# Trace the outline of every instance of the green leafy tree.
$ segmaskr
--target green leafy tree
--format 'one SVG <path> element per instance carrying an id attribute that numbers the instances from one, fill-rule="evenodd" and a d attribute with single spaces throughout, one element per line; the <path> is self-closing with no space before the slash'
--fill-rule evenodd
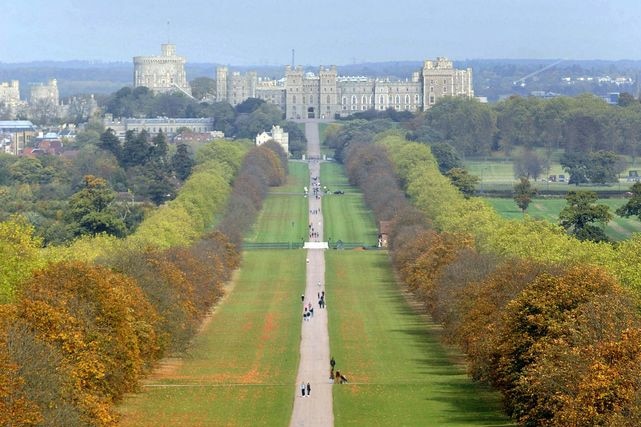
<path id="1" fill-rule="evenodd" d="M 103 132 L 100 136 L 98 147 L 102 149 L 112 153 L 116 159 L 121 159 L 122 155 L 122 149 L 120 141 L 113 130 L 110 128 Z"/>
<path id="2" fill-rule="evenodd" d="M 570 234 L 581 240 L 588 240 L 597 242 L 604 241 L 609 241 L 604 231 L 604 226 L 611 220 L 612 216 L 607 205 L 599 204 L 594 204 L 597 200 L 597 194 L 590 191 L 571 191 L 566 196 L 567 204 L 560 213 L 559 217 L 561 226 Z"/>
<path id="3" fill-rule="evenodd" d="M 161 130 L 157 135 L 153 137 L 152 141 L 152 145 L 150 149 L 150 157 L 152 161 L 156 161 L 163 165 L 167 163 L 167 158 L 168 146 L 166 138 L 163 132 Z"/>
<path id="4" fill-rule="evenodd" d="M 589 158 L 587 154 L 583 152 L 568 152 L 566 151 L 560 159 L 560 163 L 563 168 L 570 176 L 569 183 L 577 186 L 582 183 L 587 183 L 588 181 Z"/>
<path id="5" fill-rule="evenodd" d="M 622 107 L 627 107 L 632 105 L 635 104 L 635 99 L 633 95 L 628 92 L 622 92 L 621 94 L 620 92 L 618 99 L 617 104 Z"/>
<path id="6" fill-rule="evenodd" d="M 448 171 L 454 168 L 463 168 L 463 163 L 455 148 L 451 144 L 444 142 L 432 144 L 431 149 L 432 153 L 437 161 L 440 172 L 444 174 Z"/>
<path id="7" fill-rule="evenodd" d="M 520 177 L 533 178 L 535 181 L 539 178 L 544 168 L 543 162 L 537 154 L 533 150 L 527 149 L 520 155 L 515 158 L 514 167 L 515 176 Z"/>
<path id="8" fill-rule="evenodd" d="M 121 157 L 123 166 L 128 167 L 145 164 L 149 158 L 151 151 L 151 147 L 148 141 L 148 133 L 144 130 L 139 133 L 132 131 L 127 131 L 123 148 L 122 157 Z"/>
<path id="9" fill-rule="evenodd" d="M 525 177 L 521 177 L 519 183 L 514 186 L 514 199 L 518 207 L 522 210 L 524 215 L 533 197 L 538 193 L 537 189 L 532 187 L 529 179 Z"/>
<path id="10" fill-rule="evenodd" d="M 74 234 L 78 235 L 106 233 L 117 236 L 124 236 L 126 229 L 125 224 L 118 215 L 113 203 L 115 197 L 115 193 L 109 186 L 105 180 L 91 175 L 84 177 L 83 187 L 70 198 L 69 203 L 69 209 L 67 215 L 69 221 L 74 229 Z"/>
<path id="11" fill-rule="evenodd" d="M 637 182 L 631 187 L 630 191 L 632 195 L 627 202 L 616 210 L 616 214 L 624 217 L 637 216 L 641 221 L 641 182 Z"/>
<path id="12" fill-rule="evenodd" d="M 445 174 L 450 180 L 453 185 L 467 198 L 468 198 L 474 194 L 476 186 L 479 182 L 479 177 L 470 174 L 466 169 L 460 168 L 453 168 Z"/>
<path id="13" fill-rule="evenodd" d="M 177 178 L 183 181 L 190 175 L 193 167 L 195 163 L 192 157 L 186 144 L 181 144 L 177 146 L 176 152 L 173 156 L 171 161 L 172 169 L 175 173 Z"/>
<path id="14" fill-rule="evenodd" d="M 197 99 L 202 99 L 210 95 L 215 94 L 216 82 L 215 80 L 207 77 L 198 77 L 191 81 L 190 84 L 192 91 L 192 95 Z"/>
<path id="15" fill-rule="evenodd" d="M 589 166 L 587 169 L 587 176 L 591 183 L 603 183 L 614 182 L 618 181 L 617 174 L 622 170 L 620 165 L 619 158 L 614 152 L 608 151 L 600 151 L 589 154 Z"/>

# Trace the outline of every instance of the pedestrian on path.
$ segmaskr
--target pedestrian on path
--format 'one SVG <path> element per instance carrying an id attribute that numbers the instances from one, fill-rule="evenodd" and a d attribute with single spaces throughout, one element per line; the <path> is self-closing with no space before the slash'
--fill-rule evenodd
<path id="1" fill-rule="evenodd" d="M 302 383 L 301 384 L 301 396 L 304 397 L 305 397 L 306 393 L 306 386 L 304 382 Z"/>
<path id="2" fill-rule="evenodd" d="M 309 382 L 308 382 L 306 386 L 307 394 L 307 396 L 310 396 L 311 394 L 311 386 Z"/>
<path id="3" fill-rule="evenodd" d="M 301 302 L 304 302 L 304 294 L 301 294 Z"/>

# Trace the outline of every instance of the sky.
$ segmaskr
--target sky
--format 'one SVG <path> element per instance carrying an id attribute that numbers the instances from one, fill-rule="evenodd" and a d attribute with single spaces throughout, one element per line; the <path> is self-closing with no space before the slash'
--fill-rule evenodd
<path id="1" fill-rule="evenodd" d="M 238 65 L 281 65 L 291 63 L 294 48 L 296 65 L 342 65 L 365 62 L 420 60 L 444 56 L 455 60 L 495 58 L 558 59 L 641 59 L 641 0 L 369 0 L 177 0 L 3 0 L 0 10 L 0 62 L 11 63 L 43 60 L 131 61 L 133 56 L 159 54 L 161 44 L 169 41 L 176 44 L 177 53 L 192 62 Z"/>

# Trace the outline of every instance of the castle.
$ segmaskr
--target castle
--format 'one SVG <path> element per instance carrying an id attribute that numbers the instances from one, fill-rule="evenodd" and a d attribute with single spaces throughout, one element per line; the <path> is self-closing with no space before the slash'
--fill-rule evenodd
<path id="1" fill-rule="evenodd" d="M 336 67 L 320 67 L 318 74 L 304 72 L 302 67 L 286 67 L 284 79 L 278 80 L 267 80 L 258 78 L 255 72 L 243 74 L 236 72 L 230 74 L 227 67 L 217 67 L 216 72 L 216 101 L 226 101 L 235 106 L 250 97 L 258 98 L 280 107 L 285 113 L 287 119 L 297 119 L 310 118 L 329 119 L 338 116 L 348 116 L 358 111 L 394 109 L 398 111 L 409 111 L 414 112 L 428 109 L 441 98 L 448 96 L 460 96 L 470 98 L 474 96 L 471 67 L 463 70 L 455 69 L 451 60 L 439 57 L 434 61 L 426 59 L 421 70 L 414 72 L 411 79 L 404 80 L 394 79 L 376 79 L 357 76 L 339 76 Z"/>
<path id="2" fill-rule="evenodd" d="M 305 72 L 302 67 L 286 66 L 284 79 L 276 80 L 259 78 L 256 72 L 242 73 L 229 71 L 228 67 L 217 67 L 214 101 L 227 101 L 234 107 L 249 98 L 258 98 L 280 107 L 285 113 L 287 119 L 332 119 L 337 116 L 347 116 L 359 111 L 391 109 L 414 112 L 428 109 L 440 99 L 447 96 L 474 97 L 471 68 L 455 69 L 451 60 L 440 56 L 435 60 L 425 60 L 421 70 L 414 72 L 411 79 L 402 80 L 389 78 L 379 79 L 356 76 L 339 76 L 336 67 L 320 67 L 318 74 Z M 185 72 L 185 58 L 175 55 L 175 44 L 162 44 L 162 56 L 134 57 L 134 87 L 145 86 L 156 92 L 168 92 L 176 89 L 191 95 Z"/>
<path id="3" fill-rule="evenodd" d="M 134 66 L 134 87 L 144 86 L 155 92 L 161 93 L 173 91 L 177 89 L 191 97 L 191 89 L 186 77 L 185 66 L 186 61 L 184 57 L 176 55 L 176 49 L 174 44 L 161 44 L 161 56 L 137 56 L 133 58 Z"/>

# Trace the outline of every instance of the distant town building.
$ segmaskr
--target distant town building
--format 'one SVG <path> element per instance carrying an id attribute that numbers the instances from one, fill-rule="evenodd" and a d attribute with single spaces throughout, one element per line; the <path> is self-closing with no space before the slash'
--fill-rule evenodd
<path id="1" fill-rule="evenodd" d="M 47 84 L 41 83 L 32 85 L 30 89 L 30 96 L 29 101 L 32 105 L 38 102 L 47 102 L 53 105 L 57 106 L 60 104 L 59 97 L 59 93 L 56 79 L 50 79 Z"/>
<path id="2" fill-rule="evenodd" d="M 144 86 L 156 93 L 164 93 L 178 90 L 191 96 L 191 89 L 186 77 L 185 66 L 186 61 L 184 57 L 176 55 L 176 48 L 174 44 L 161 44 L 161 56 L 137 56 L 133 58 L 134 66 L 134 87 Z"/>
<path id="3" fill-rule="evenodd" d="M 20 99 L 19 80 L 13 80 L 10 82 L 1 82 L 0 85 L 0 106 L 0 118 L 9 119 L 15 118 L 19 109 L 25 107 L 26 103 Z"/>
<path id="4" fill-rule="evenodd" d="M 375 79 L 358 76 L 339 76 L 336 67 L 320 67 L 318 74 L 303 71 L 302 67 L 286 67 L 284 80 L 261 80 L 253 72 L 242 74 L 237 72 L 229 73 L 227 67 L 218 67 L 216 71 L 216 100 L 228 102 L 234 106 L 251 97 L 262 99 L 283 109 L 287 119 L 315 118 L 328 119 L 337 116 L 347 116 L 357 112 L 371 109 L 382 110 L 392 108 L 398 111 L 418 111 L 428 109 L 440 99 L 447 96 L 474 97 L 471 68 L 462 70 L 453 68 L 453 62 L 445 58 L 438 58 L 434 61 L 430 60 L 425 61 L 422 70 L 414 72 L 411 79 L 402 80 L 389 78 Z"/>
<path id="5" fill-rule="evenodd" d="M 9 154 L 20 155 L 22 154 L 27 144 L 31 143 L 32 140 L 37 134 L 36 128 L 32 122 L 24 120 L 11 120 L 7 121 L 0 121 L 0 149 L 4 152 Z"/>
<path id="6" fill-rule="evenodd" d="M 106 114 L 103 120 L 104 129 L 111 128 L 119 138 L 124 139 L 126 132 L 130 130 L 137 132 L 145 131 L 153 137 L 162 131 L 168 138 L 173 138 L 180 129 L 186 129 L 195 133 L 206 133 L 214 131 L 214 122 L 213 118 L 169 118 L 165 117 L 140 119 L 136 118 L 126 118 L 116 119 L 110 114 Z"/>
<path id="7" fill-rule="evenodd" d="M 276 126 L 272 126 L 271 132 L 263 132 L 257 135 L 255 139 L 256 146 L 259 146 L 269 141 L 273 141 L 279 144 L 283 149 L 286 154 L 289 154 L 289 134 L 283 130 L 280 126 L 274 125 Z"/>

